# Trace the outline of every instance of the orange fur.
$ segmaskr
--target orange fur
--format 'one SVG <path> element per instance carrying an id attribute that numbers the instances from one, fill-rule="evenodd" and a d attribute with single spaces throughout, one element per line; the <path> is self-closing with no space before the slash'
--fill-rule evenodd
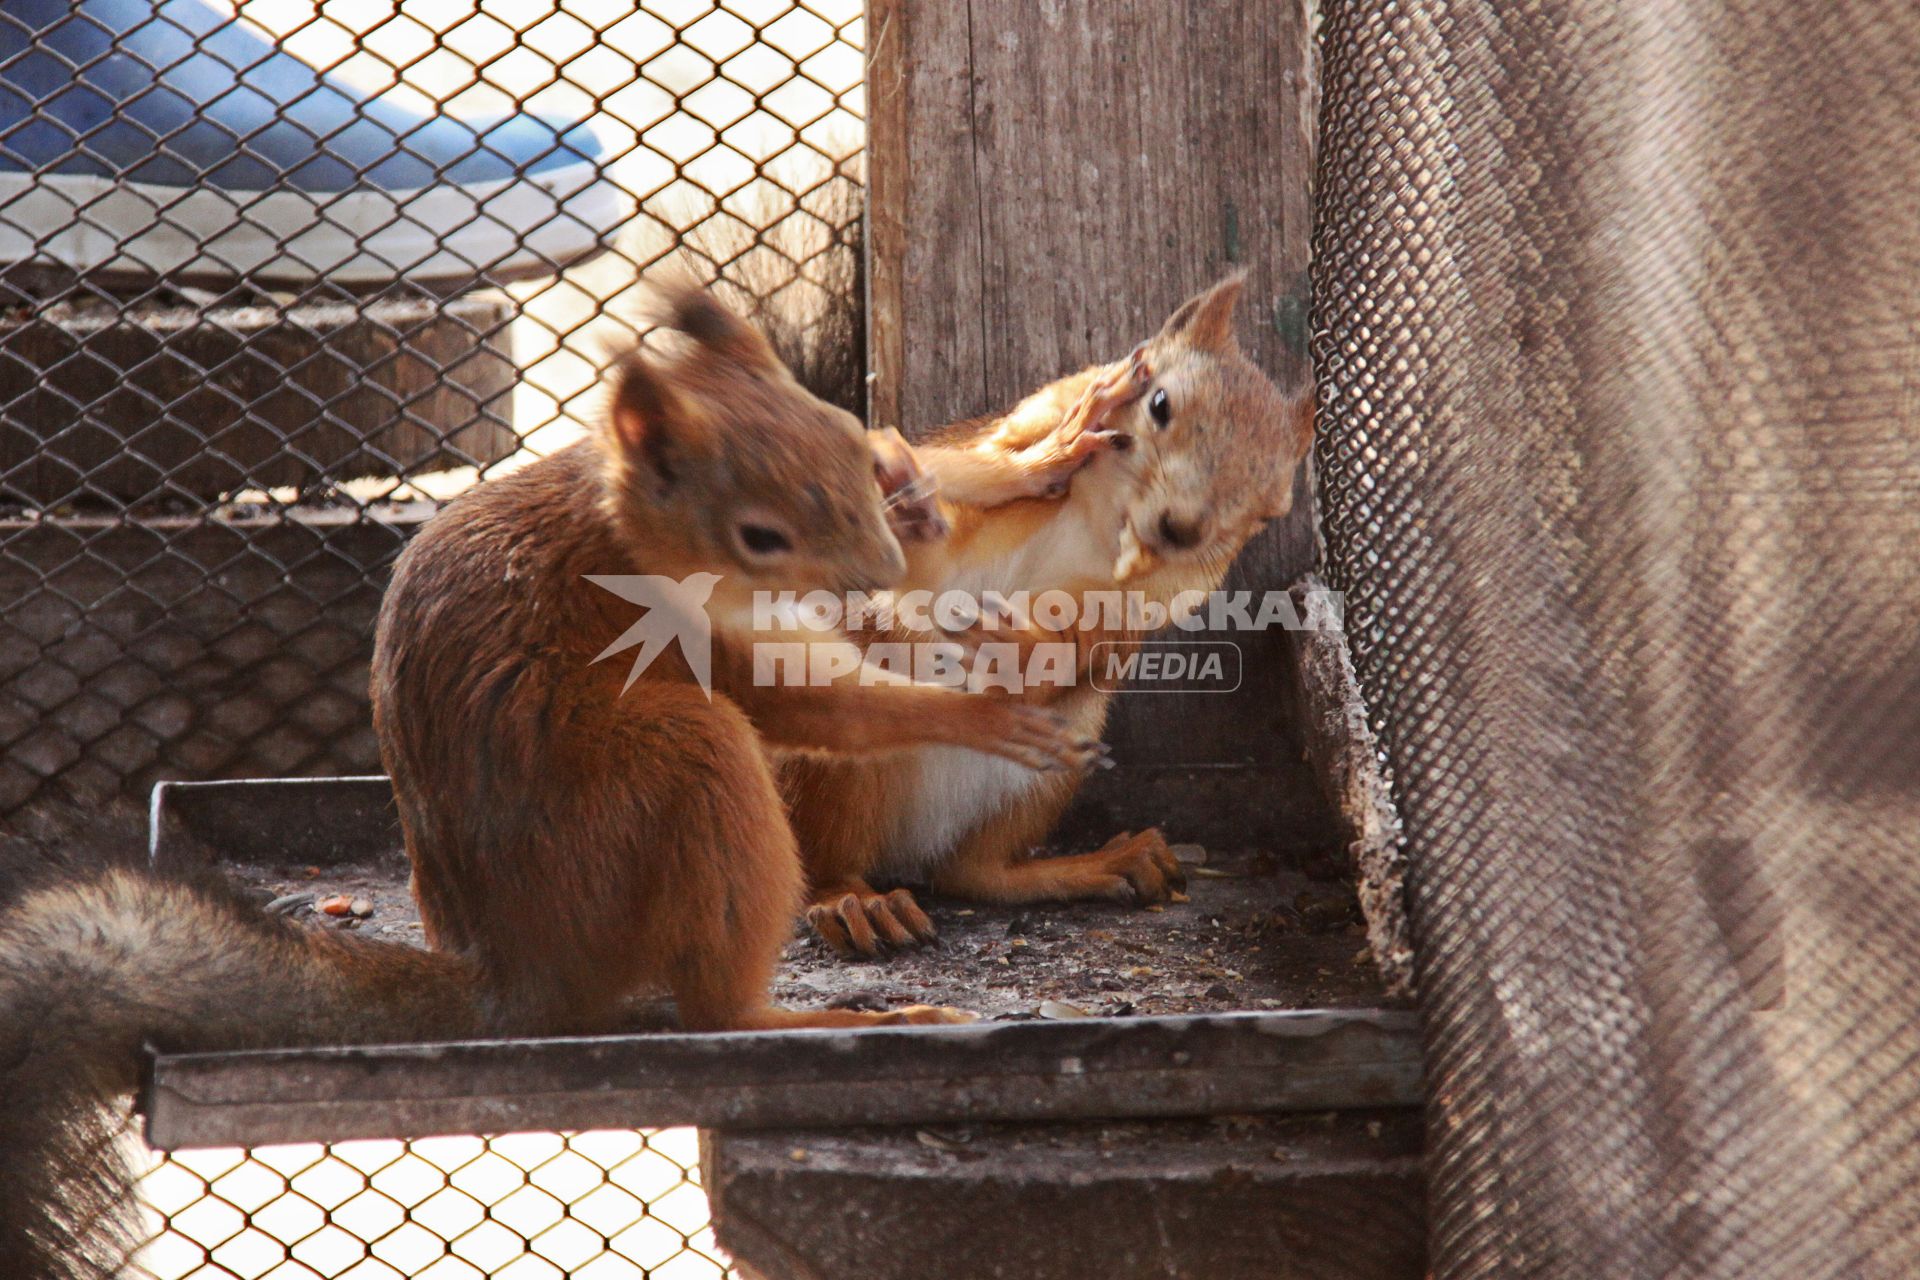
<path id="1" fill-rule="evenodd" d="M 952 1010 L 797 1013 L 769 1006 L 766 989 L 802 898 L 802 869 L 765 747 L 856 753 L 944 743 L 995 752 L 1028 766 L 1084 764 L 1091 749 L 1038 709 L 941 688 L 844 679 L 823 687 L 761 688 L 752 679 L 753 589 L 872 589 L 900 577 L 905 559 L 884 521 L 869 442 L 855 420 L 804 393 L 756 332 L 696 291 L 671 294 L 668 326 L 682 335 L 677 351 L 629 358 L 621 370 L 606 432 L 462 497 L 420 533 L 399 561 L 380 617 L 374 665 L 374 714 L 413 863 L 413 889 L 432 943 L 472 962 L 487 993 L 521 1024 L 568 1031 L 606 1025 L 629 994 L 669 986 L 689 1028 L 739 1028 L 949 1020 Z M 661 655 L 626 690 L 627 662 L 594 660 L 631 620 L 632 608 L 581 579 L 589 573 L 685 576 L 720 574 L 708 611 L 713 623 L 713 693 L 702 692 L 676 649 Z"/>
<path id="2" fill-rule="evenodd" d="M 954 424 L 918 450 L 920 462 L 940 480 L 948 538 L 908 546 L 908 584 L 932 590 L 1083 593 L 1122 587 L 1165 605 L 1181 592 L 1214 590 L 1234 556 L 1267 520 L 1289 512 L 1295 472 L 1311 446 L 1312 393 L 1283 396 L 1246 357 L 1234 340 L 1232 316 L 1242 282 L 1236 276 L 1191 299 L 1129 360 L 1081 371 L 1040 390 L 1002 417 Z M 1071 802 L 1081 774 L 1016 777 L 993 764 L 934 749 L 859 760 L 784 760 L 780 776 L 809 880 L 810 920 L 837 950 L 868 955 L 925 940 L 904 922 L 905 902 L 872 888 L 881 875 L 922 877 L 944 892 L 1005 904 L 1093 896 L 1161 901 L 1180 886 L 1179 871 L 1156 831 L 1122 839 L 1095 853 L 1047 859 L 1030 856 Z M 1080 734 L 1096 738 L 1104 725 L 1110 696 L 1086 680 L 1096 645 L 1135 645 L 1142 636 L 1101 626 L 1084 614 L 1071 632 L 1049 632 L 1035 626 L 971 638 L 1077 645 L 1077 682 L 1026 690 L 1022 698 L 1051 706 Z M 1091 427 L 1132 438 L 1131 450 L 1091 450 L 1063 465 Z M 1071 490 L 1062 502 L 1028 496 L 1056 482 L 1062 465 L 1071 467 Z M 1154 391 L 1166 391 L 1170 410 L 1164 426 L 1151 413 Z M 1191 543 L 1178 546 L 1162 535 L 1164 518 Z M 1143 366 L 1149 381 L 1130 387 L 1130 372 Z"/>

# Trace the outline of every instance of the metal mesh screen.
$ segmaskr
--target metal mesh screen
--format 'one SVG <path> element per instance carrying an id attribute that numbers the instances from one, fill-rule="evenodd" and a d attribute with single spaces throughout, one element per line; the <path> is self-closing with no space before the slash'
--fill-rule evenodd
<path id="1" fill-rule="evenodd" d="M 156 1159 L 139 1187 L 152 1236 L 124 1270 L 129 1280 L 181 1280 L 200 1276 L 351 1277 L 560 1276 L 673 1280 L 723 1280 L 728 1266 L 714 1245 L 692 1129 L 464 1137 L 182 1152 Z"/>
<path id="2" fill-rule="evenodd" d="M 450 0 L 5 0 L 0 5 L 0 592 L 0 815 L 57 792 L 89 800 L 121 789 L 143 796 L 156 779 L 370 772 L 379 767 L 365 704 L 371 626 L 387 564 L 435 503 L 485 475 L 568 443 L 595 414 L 598 369 L 628 339 L 639 271 L 679 252 L 737 305 L 758 313 L 813 386 L 858 409 L 863 395 L 859 263 L 863 16 L 858 0 L 541 1 L 505 6 Z"/>
<path id="3" fill-rule="evenodd" d="M 568 444 L 598 412 L 597 373 L 636 334 L 632 305 L 641 271 L 673 254 L 764 325 L 811 386 L 858 411 L 863 399 L 860 275 L 863 19 L 859 0 L 540 0 L 507 6 L 445 0 L 0 0 L 0 592 L 0 817 L 46 802 L 146 793 L 156 779 L 370 773 L 380 768 L 365 702 L 373 618 L 391 558 L 436 504 L 489 474 Z M 153 1238 L 128 1269 L 131 1276 L 719 1275 L 689 1131 L 448 1139 L 177 1154 L 159 1159 L 142 1186 Z"/>
<path id="4" fill-rule="evenodd" d="M 1417 974 L 1428 1039 L 1435 1272 L 1441 1276 L 1909 1276 L 1920 1273 L 1919 867 L 1913 835 L 1920 812 L 1920 432 L 1920 18 L 1907 3 L 1788 4 L 1782 0 L 1426 0 L 1328 6 L 1316 266 L 1323 410 L 1319 465 L 1330 566 L 1405 821 Z"/>

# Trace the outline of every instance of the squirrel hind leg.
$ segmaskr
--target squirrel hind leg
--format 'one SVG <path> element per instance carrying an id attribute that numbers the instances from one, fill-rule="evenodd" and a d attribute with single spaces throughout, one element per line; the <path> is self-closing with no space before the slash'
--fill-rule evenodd
<path id="1" fill-rule="evenodd" d="M 725 964 L 724 958 L 719 965 L 694 964 L 685 966 L 675 975 L 672 985 L 682 1027 L 691 1031 L 736 1031 L 811 1028 L 854 1028 L 885 1025 L 922 1025 L 972 1022 L 977 1015 L 952 1008 L 917 1005 L 877 1012 L 842 1009 L 798 1010 L 775 1006 L 766 999 L 771 973 L 749 973 L 745 966 Z"/>
<path id="2" fill-rule="evenodd" d="M 853 1029 L 878 1026 L 919 1025 L 958 1025 L 978 1021 L 979 1014 L 946 1006 L 913 1005 L 881 1012 L 869 1012 L 843 1009 L 799 1010 L 764 1004 L 757 1009 L 741 1011 L 737 1020 L 724 1027 L 710 1028 L 731 1030 L 834 1029 Z"/>
<path id="3" fill-rule="evenodd" d="M 1013 857 L 1004 859 L 979 858 L 951 863 L 936 879 L 937 887 L 956 896 L 1007 904 L 1104 899 L 1141 906 L 1185 901 L 1186 876 L 1158 828 L 1138 833 L 1123 833 L 1093 852 L 1040 858 Z"/>
<path id="4" fill-rule="evenodd" d="M 715 934 L 701 942 L 695 953 L 683 955 L 673 969 L 670 981 L 682 1028 L 691 1031 L 732 1031 L 807 1028 L 853 1028 L 886 1025 L 963 1023 L 974 1020 L 975 1015 L 957 1009 L 918 1005 L 876 1012 L 840 1009 L 796 1010 L 772 1005 L 768 996 L 779 954 L 788 936 L 783 929 L 767 947 L 762 939 Z"/>
<path id="5" fill-rule="evenodd" d="M 657 824 L 647 844 L 652 856 L 680 867 L 687 889 L 682 910 L 659 913 L 661 922 L 678 922 L 654 939 L 659 950 L 649 971 L 672 990 L 682 1028 L 689 1030 L 764 1030 L 803 1027 L 852 1027 L 970 1021 L 972 1016 L 956 1010 L 916 1006 L 882 1012 L 789 1010 L 772 1005 L 769 995 L 781 954 L 793 935 L 794 919 L 803 898 L 803 871 L 793 828 L 761 742 L 743 715 L 716 702 L 709 714 L 730 720 L 738 731 L 709 738 L 719 764 L 679 780 L 683 801 L 671 824 Z M 724 873 L 714 873 L 713 850 L 726 850 Z M 709 872 L 690 881 L 685 872 Z"/>

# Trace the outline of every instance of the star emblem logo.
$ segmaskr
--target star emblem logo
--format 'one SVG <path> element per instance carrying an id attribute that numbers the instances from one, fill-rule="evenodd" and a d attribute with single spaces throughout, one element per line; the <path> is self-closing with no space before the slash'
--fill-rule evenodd
<path id="1" fill-rule="evenodd" d="M 639 647 L 621 693 L 628 691 L 650 664 L 671 645 L 676 645 L 705 695 L 711 700 L 712 625 L 705 607 L 722 576 L 710 573 L 695 573 L 682 580 L 656 575 L 585 575 L 589 582 L 629 602 L 643 607 L 647 612 L 594 658 L 596 663 L 628 649 Z"/>

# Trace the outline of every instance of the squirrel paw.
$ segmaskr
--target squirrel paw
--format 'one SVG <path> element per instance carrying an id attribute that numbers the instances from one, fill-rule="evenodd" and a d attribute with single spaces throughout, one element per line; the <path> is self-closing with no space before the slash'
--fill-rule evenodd
<path id="1" fill-rule="evenodd" d="M 808 908 L 806 919 L 813 930 L 840 958 L 879 958 L 891 951 L 912 949 L 934 942 L 938 937 L 935 926 L 906 889 L 896 889 L 883 895 L 869 890 L 848 892 L 819 901 Z"/>
<path id="2" fill-rule="evenodd" d="M 1097 447 L 1123 451 L 1133 446 L 1132 436 L 1112 426 L 1114 414 L 1139 400 L 1147 393 L 1152 381 L 1151 368 L 1143 353 L 1137 349 L 1126 361 L 1113 369 L 1089 387 L 1081 403 L 1069 417 L 1079 416 L 1081 435 L 1097 441 Z"/>
<path id="3" fill-rule="evenodd" d="M 889 526 L 902 543 L 934 541 L 946 536 L 950 530 L 947 520 L 940 510 L 936 478 L 922 468 L 910 445 L 896 428 L 888 427 L 869 433 L 869 441 L 875 458 L 874 473 L 881 488 Z"/>
<path id="4" fill-rule="evenodd" d="M 1131 434 L 1106 428 L 1077 430 L 1070 438 L 1064 436 L 1047 444 L 1044 459 L 1032 466 L 1033 482 L 1040 497 L 1055 498 L 1064 496 L 1070 490 L 1072 477 L 1103 452 L 1126 452 L 1134 443 Z"/>
<path id="5" fill-rule="evenodd" d="M 1155 827 L 1139 833 L 1121 833 L 1098 850 L 1084 856 L 1111 878 L 1106 896 L 1143 906 L 1166 902 L 1186 889 L 1186 877 L 1161 832 Z"/>
<path id="6" fill-rule="evenodd" d="M 1143 355 L 1136 351 L 1128 360 L 1107 370 L 1091 384 L 1064 417 L 1058 430 L 1034 448 L 1041 454 L 1034 466 L 1034 478 L 1040 497 L 1059 497 L 1068 492 L 1072 476 L 1103 451 L 1125 452 L 1135 444 L 1132 435 L 1113 426 L 1114 414 L 1143 397 L 1151 381 L 1151 371 Z"/>
<path id="7" fill-rule="evenodd" d="M 1040 707 L 1002 700 L 987 694 L 975 694 L 986 722 L 984 736 L 968 744 L 994 753 L 1041 772 L 1064 770 L 1075 772 L 1114 767 L 1107 744 L 1079 734 L 1065 717 Z"/>

